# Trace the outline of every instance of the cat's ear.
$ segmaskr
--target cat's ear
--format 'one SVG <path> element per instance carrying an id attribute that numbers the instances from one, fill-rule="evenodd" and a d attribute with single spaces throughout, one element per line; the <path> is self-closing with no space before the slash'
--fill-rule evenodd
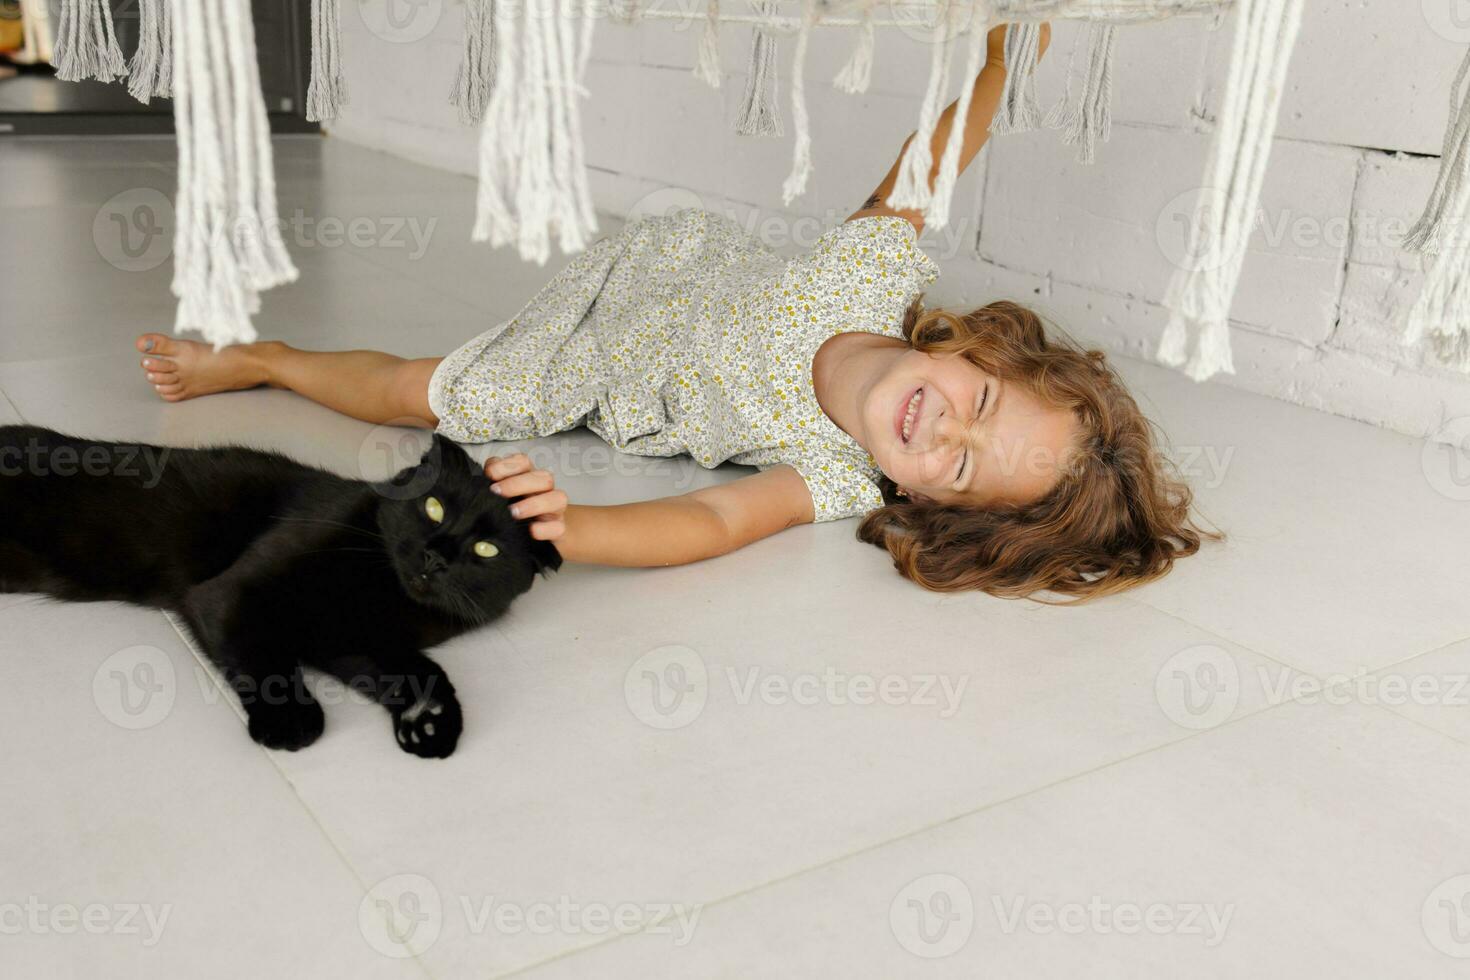
<path id="1" fill-rule="evenodd" d="M 426 469 L 436 476 L 448 472 L 477 469 L 465 451 L 459 444 L 435 431 L 429 446 L 425 451 L 420 462 L 420 467 Z"/>
<path id="2" fill-rule="evenodd" d="M 548 571 L 556 571 L 561 567 L 563 559 L 559 551 L 552 542 L 538 539 L 532 538 L 529 553 L 538 573 L 545 577 Z"/>

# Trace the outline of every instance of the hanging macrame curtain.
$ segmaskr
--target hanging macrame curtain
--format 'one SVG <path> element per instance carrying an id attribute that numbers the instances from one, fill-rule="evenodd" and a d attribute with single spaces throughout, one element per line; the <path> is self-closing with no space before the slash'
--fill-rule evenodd
<path id="1" fill-rule="evenodd" d="M 780 36 L 795 35 L 789 106 L 794 133 L 792 168 L 781 189 L 786 205 L 805 192 L 811 172 L 811 120 L 806 107 L 806 64 L 811 32 L 821 26 L 854 29 L 856 44 L 831 84 L 847 93 L 865 92 L 870 82 L 879 26 L 931 31 L 930 64 L 916 132 L 903 157 L 889 206 L 923 211 L 928 227 L 944 227 L 951 207 L 964 127 L 953 127 L 930 188 L 932 135 L 949 95 L 956 43 L 964 65 L 956 111 L 964 118 L 990 24 L 1006 22 L 1006 80 L 991 130 L 997 135 L 1051 127 L 1089 163 L 1110 137 L 1112 72 L 1118 25 L 1190 14 L 1210 16 L 1217 26 L 1228 7 L 1236 10 L 1228 78 L 1190 231 L 1188 259 L 1168 285 L 1163 303 L 1170 315 L 1157 356 L 1199 380 L 1232 368 L 1227 316 L 1255 215 L 1287 67 L 1301 21 L 1302 0 L 883 0 L 704 0 L 693 74 L 715 88 L 721 84 L 719 25 L 749 24 L 752 43 L 736 131 L 751 136 L 783 135 L 776 64 Z M 263 229 L 274 226 L 276 208 L 247 0 L 140 0 L 143 40 L 128 65 L 118 49 L 107 0 L 64 0 L 57 49 L 61 77 L 110 79 L 126 73 L 138 98 L 173 93 L 180 135 L 179 236 L 174 287 L 180 298 L 178 329 L 198 330 L 218 345 L 254 338 L 250 320 L 261 290 L 296 276 L 283 247 Z M 597 8 L 596 0 L 464 0 L 464 46 L 450 98 L 465 122 L 481 125 L 474 240 L 515 245 L 523 258 L 545 263 L 553 234 L 563 253 L 581 251 L 597 231 L 583 156 L 580 107 Z M 1470 218 L 1470 97 L 1461 93 L 1470 71 L 1470 55 L 1454 84 L 1440 179 L 1406 246 L 1426 253 L 1427 287 L 1409 315 L 1409 340 L 1431 336 L 1442 356 L 1470 371 L 1470 251 L 1447 242 Z M 312 50 L 307 117 L 330 121 L 347 99 L 339 50 L 339 0 L 311 0 Z M 1092 21 L 1067 59 L 1063 97 L 1046 112 L 1038 104 L 1034 79 L 1041 22 L 1060 19 Z M 654 9 L 648 0 L 610 0 L 614 19 L 688 18 L 688 11 Z"/>

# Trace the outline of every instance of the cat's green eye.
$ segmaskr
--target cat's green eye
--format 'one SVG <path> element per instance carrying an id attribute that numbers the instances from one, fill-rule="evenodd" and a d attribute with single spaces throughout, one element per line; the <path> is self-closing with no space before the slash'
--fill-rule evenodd
<path id="1" fill-rule="evenodd" d="M 493 542 L 481 540 L 475 543 L 473 547 L 474 553 L 478 556 L 484 558 L 490 558 L 496 556 L 499 552 L 498 548 Z"/>
<path id="2" fill-rule="evenodd" d="M 424 506 L 425 512 L 429 519 L 436 523 L 441 523 L 444 519 L 444 509 L 441 503 L 436 498 L 431 496 L 426 499 Z"/>

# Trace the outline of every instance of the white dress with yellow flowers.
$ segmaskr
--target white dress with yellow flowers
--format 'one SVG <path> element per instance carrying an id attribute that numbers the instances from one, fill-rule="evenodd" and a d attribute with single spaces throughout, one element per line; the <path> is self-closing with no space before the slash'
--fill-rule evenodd
<path id="1" fill-rule="evenodd" d="M 786 462 L 800 473 L 810 488 L 817 522 L 863 514 L 883 504 L 877 482 L 881 474 L 871 455 L 823 412 L 813 391 L 811 365 L 818 346 L 838 332 L 863 331 L 901 338 L 902 315 L 912 299 L 939 276 L 936 263 L 916 247 L 916 233 L 909 221 L 894 215 L 867 216 L 836 225 L 796 257 L 782 257 L 726 216 L 695 208 L 635 221 L 577 254 L 520 312 L 448 355 L 432 375 L 428 398 L 443 434 L 462 443 L 532 439 L 584 425 L 621 452 L 649 456 L 688 455 L 709 469 L 727 460 L 763 468 Z"/>

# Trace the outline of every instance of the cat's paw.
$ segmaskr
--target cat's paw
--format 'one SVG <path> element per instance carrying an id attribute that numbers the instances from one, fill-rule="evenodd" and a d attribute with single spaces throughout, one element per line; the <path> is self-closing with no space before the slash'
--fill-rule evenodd
<path id="1" fill-rule="evenodd" d="M 398 745 L 405 751 L 423 758 L 445 758 L 453 753 L 462 730 L 463 720 L 459 704 L 452 690 L 433 695 L 424 695 L 400 712 L 396 712 L 393 720 Z"/>
<path id="2" fill-rule="evenodd" d="M 319 738 L 324 731 L 325 719 L 323 710 L 315 700 L 293 699 L 277 703 L 262 701 L 246 705 L 249 735 L 258 743 L 268 748 L 293 751 L 309 746 Z"/>

